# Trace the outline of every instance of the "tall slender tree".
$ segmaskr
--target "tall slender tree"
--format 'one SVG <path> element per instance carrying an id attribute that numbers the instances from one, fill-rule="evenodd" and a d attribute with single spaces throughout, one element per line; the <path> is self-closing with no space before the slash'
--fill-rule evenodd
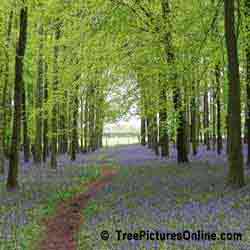
<path id="1" fill-rule="evenodd" d="M 221 125 L 221 94 L 220 77 L 220 71 L 219 64 L 217 64 L 215 69 L 216 79 L 216 94 L 217 112 L 217 153 L 220 154 L 221 154 L 222 149 L 223 145 L 222 142 Z"/>
<path id="2" fill-rule="evenodd" d="M 213 151 L 215 151 L 216 145 L 216 90 L 214 86 L 212 89 L 211 107 L 212 105 L 212 145 Z"/>
<path id="3" fill-rule="evenodd" d="M 88 152 L 89 144 L 89 90 L 87 85 L 85 92 L 85 101 L 84 118 L 84 124 L 85 122 L 84 127 L 84 151 L 85 153 Z"/>
<path id="4" fill-rule="evenodd" d="M 141 145 L 145 146 L 146 144 L 146 123 L 145 118 L 143 115 L 141 118 Z"/>
<path id="5" fill-rule="evenodd" d="M 48 112 L 46 107 L 45 109 L 48 99 L 48 64 L 46 61 L 44 64 L 44 80 L 43 97 L 43 107 L 44 105 L 43 112 L 43 162 L 46 162 L 49 152 L 48 133 Z"/>
<path id="6" fill-rule="evenodd" d="M 38 28 L 39 40 L 39 47 L 37 63 L 37 69 L 38 67 L 37 74 L 37 79 L 35 88 L 35 92 L 36 94 L 35 98 L 36 118 L 35 116 L 36 122 L 35 138 L 34 149 L 34 162 L 39 164 L 42 160 L 42 112 L 43 92 L 43 75 L 44 71 L 43 52 L 43 37 L 44 37 L 42 24 L 39 24 Z"/>
<path id="7" fill-rule="evenodd" d="M 56 99 L 56 95 L 58 90 L 59 78 L 58 80 L 59 64 L 58 66 L 59 49 L 58 40 L 59 42 L 61 32 L 60 29 L 60 23 L 58 19 L 56 20 L 55 35 L 54 56 L 54 68 L 53 72 L 54 76 L 53 83 L 53 96 L 54 100 L 53 101 L 52 113 L 51 128 L 52 135 L 51 140 L 51 167 L 56 169 L 57 165 L 57 157 L 58 131 L 58 103 Z"/>
<path id="8" fill-rule="evenodd" d="M 167 98 L 165 84 L 162 87 L 161 85 L 160 102 L 159 123 L 159 144 L 161 148 L 161 156 L 164 157 L 168 157 L 169 155 L 169 141 L 167 127 L 167 108 L 166 110 Z"/>
<path id="9" fill-rule="evenodd" d="M 197 114 L 197 107 L 196 98 L 195 87 L 195 83 L 194 81 L 192 89 L 191 106 L 190 104 L 191 112 L 191 133 L 192 151 L 193 155 L 196 155 L 197 153 Z"/>
<path id="10" fill-rule="evenodd" d="M 250 166 L 250 2 L 249 0 L 245 0 L 245 19 L 246 39 L 246 46 L 245 50 L 246 58 L 246 120 L 245 118 L 246 128 L 247 148 L 247 165 Z"/>
<path id="11" fill-rule="evenodd" d="M 183 163 L 188 162 L 187 150 L 185 140 L 185 127 L 186 129 L 185 120 L 185 111 L 183 110 L 182 103 L 182 99 L 181 90 L 179 86 L 174 86 L 173 91 L 173 99 L 175 110 L 176 111 L 178 115 L 177 116 L 178 123 L 177 128 L 177 137 L 176 141 L 177 145 L 177 157 L 178 163 Z M 172 46 L 171 35 L 170 31 L 166 30 L 164 33 L 164 43 L 166 58 L 166 60 L 169 65 L 169 66 L 173 65 L 175 60 Z M 161 2 L 163 19 L 166 24 L 166 27 L 171 25 L 170 24 L 170 9 L 169 0 L 162 0 Z M 176 73 L 173 73 L 172 79 L 176 79 Z M 175 69 L 172 66 L 171 69 Z"/>
<path id="12" fill-rule="evenodd" d="M 7 109 L 8 104 L 12 103 L 11 102 L 11 94 L 12 92 L 10 86 L 10 63 L 11 59 L 9 50 L 11 49 L 11 38 L 13 26 L 13 19 L 14 14 L 12 9 L 9 14 L 9 18 L 7 27 L 6 55 L 5 70 L 5 74 L 4 85 L 2 93 L 2 114 L 0 120 L 1 118 L 2 132 L 2 142 L 3 148 L 5 155 L 8 155 L 9 149 L 9 140 L 6 140 L 6 129 L 9 124 L 10 126 L 11 120 L 11 113 L 10 104 L 8 108 Z"/>
<path id="13" fill-rule="evenodd" d="M 23 137 L 23 143 L 24 161 L 27 162 L 28 162 L 30 158 L 30 141 L 28 131 L 28 123 L 26 99 L 26 87 L 24 83 L 22 91 L 22 119 Z"/>
<path id="14" fill-rule="evenodd" d="M 17 46 L 16 50 L 15 65 L 15 71 L 14 94 L 14 110 L 13 123 L 11 145 L 10 152 L 9 169 L 7 183 L 7 189 L 11 191 L 18 188 L 18 171 L 19 151 L 20 141 L 21 127 L 21 123 L 22 95 L 24 83 L 23 82 L 23 64 L 26 46 L 27 37 L 28 15 L 28 10 L 26 6 L 23 6 L 20 11 L 20 18 L 19 37 Z"/>
<path id="15" fill-rule="evenodd" d="M 72 128 L 71 145 L 71 159 L 72 161 L 76 160 L 76 154 L 78 150 L 78 111 L 79 107 L 78 92 L 78 86 L 76 86 L 72 97 L 73 98 L 72 103 L 73 107 L 72 108 L 73 112 L 72 121 Z"/>
<path id="16" fill-rule="evenodd" d="M 234 15 L 235 5 L 235 0 L 224 0 L 225 30 L 226 43 L 228 60 L 228 75 L 229 85 L 228 108 L 229 134 L 229 153 L 228 157 L 229 169 L 228 177 L 227 181 L 230 186 L 237 188 L 242 187 L 244 183 L 243 158 L 242 153 L 241 130 L 241 114 L 240 91 L 241 93 L 240 84 L 239 68 L 238 57 L 237 44 L 235 32 L 235 19 Z"/>
<path id="17" fill-rule="evenodd" d="M 209 111 L 208 94 L 208 90 L 207 81 L 206 83 L 204 97 L 203 104 L 204 102 L 204 131 L 205 129 L 204 134 L 204 141 L 208 151 L 209 149 L 210 151 L 210 144 L 209 127 Z"/>
<path id="18" fill-rule="evenodd" d="M 84 100 L 83 95 L 81 92 L 80 101 L 80 144 L 81 152 L 85 151 L 84 150 Z"/>

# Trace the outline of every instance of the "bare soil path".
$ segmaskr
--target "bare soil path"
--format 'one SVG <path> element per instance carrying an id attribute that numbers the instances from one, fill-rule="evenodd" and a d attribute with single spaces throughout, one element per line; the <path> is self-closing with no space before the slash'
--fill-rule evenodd
<path id="1" fill-rule="evenodd" d="M 82 193 L 63 202 L 58 205 L 55 215 L 47 220 L 45 223 L 46 225 L 46 229 L 44 237 L 39 244 L 39 250 L 76 250 L 76 242 L 74 241 L 74 237 L 83 222 L 83 217 L 82 212 L 83 208 L 87 205 L 88 200 L 95 195 L 97 191 L 101 189 L 106 185 L 110 183 L 112 178 L 117 172 L 108 167 L 102 167 L 101 176 L 97 179 L 86 184 L 87 191 Z"/>

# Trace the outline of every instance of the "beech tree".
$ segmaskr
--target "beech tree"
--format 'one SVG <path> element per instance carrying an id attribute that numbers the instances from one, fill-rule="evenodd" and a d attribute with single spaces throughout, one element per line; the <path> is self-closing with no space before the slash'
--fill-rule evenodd
<path id="1" fill-rule="evenodd" d="M 14 106 L 13 123 L 11 145 L 10 151 L 9 170 L 8 175 L 7 186 L 8 190 L 13 190 L 18 188 L 18 175 L 19 153 L 20 140 L 21 122 L 22 98 L 22 94 L 24 90 L 23 73 L 23 62 L 25 53 L 27 37 L 28 15 L 28 10 L 25 6 L 20 9 L 20 19 L 19 36 L 16 50 L 15 67 L 15 71 L 14 94 Z"/>
<path id="2" fill-rule="evenodd" d="M 235 32 L 234 11 L 234 0 L 224 0 L 225 22 L 225 33 L 227 49 L 228 61 L 228 72 L 229 88 L 228 105 L 228 109 L 229 139 L 229 165 L 228 184 L 234 187 L 240 187 L 244 185 L 243 158 L 242 154 L 241 133 L 241 110 L 240 95 L 241 91 L 240 86 L 239 65 L 238 60 L 237 44 Z"/>
<path id="3" fill-rule="evenodd" d="M 245 50 L 246 60 L 246 120 L 245 118 L 247 133 L 247 142 L 248 146 L 247 155 L 247 165 L 250 165 L 250 45 L 249 41 L 250 37 L 250 21 L 249 17 L 250 9 L 250 2 L 249 0 L 245 0 L 245 22 L 246 42 L 246 46 Z"/>
<path id="4" fill-rule="evenodd" d="M 186 1 L 182 2 L 170 0 L 152 1 L 118 0 L 88 1 L 84 4 L 80 1 L 42 1 L 38 3 L 29 0 L 20 6 L 14 6 L 6 0 L 0 7 L 0 16 L 3 21 L 0 25 L 0 173 L 3 174 L 9 159 L 9 176 L 7 186 L 11 189 L 17 187 L 18 163 L 18 151 L 22 161 L 29 161 L 30 164 L 43 162 L 53 168 L 57 167 L 58 156 L 76 160 L 79 154 L 97 150 L 103 146 L 103 132 L 107 123 L 115 122 L 135 115 L 141 119 L 140 143 L 162 157 L 168 157 L 177 150 L 176 162 L 186 164 L 202 150 L 216 150 L 219 155 L 228 154 L 229 175 L 227 180 L 230 185 L 238 187 L 244 185 L 244 156 L 248 166 L 250 161 L 250 118 L 249 27 L 249 0 L 244 0 L 244 26 L 236 25 L 234 20 L 237 13 L 234 1 L 224 0 L 224 10 L 222 1 Z M 242 156 L 241 131 L 244 125 L 248 154 Z M 29 14 L 29 27 L 26 18 L 28 8 L 33 10 Z M 241 111 L 244 106 L 245 116 L 241 118 Z M 14 16 L 21 11 L 20 17 Z"/>

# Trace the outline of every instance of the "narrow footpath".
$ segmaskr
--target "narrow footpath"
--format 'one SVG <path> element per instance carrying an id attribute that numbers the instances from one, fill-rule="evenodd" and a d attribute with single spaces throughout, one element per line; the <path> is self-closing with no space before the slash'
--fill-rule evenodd
<path id="1" fill-rule="evenodd" d="M 83 222 L 83 216 L 82 212 L 83 208 L 87 205 L 87 203 L 98 191 L 111 182 L 112 178 L 116 173 L 116 172 L 108 167 L 102 167 L 101 176 L 97 179 L 86 184 L 87 186 L 87 191 L 82 193 L 63 202 L 58 205 L 55 215 L 46 221 L 46 229 L 44 238 L 39 244 L 39 250 L 76 250 L 77 245 L 74 238 Z"/>

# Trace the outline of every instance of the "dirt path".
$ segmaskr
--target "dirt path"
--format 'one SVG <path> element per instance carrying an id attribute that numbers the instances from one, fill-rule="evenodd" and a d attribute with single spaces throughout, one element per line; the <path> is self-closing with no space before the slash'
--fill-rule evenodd
<path id="1" fill-rule="evenodd" d="M 98 190 L 99 190 L 107 184 L 110 183 L 112 178 L 116 173 L 115 171 L 110 169 L 107 167 L 102 167 L 102 172 L 100 177 L 96 180 L 85 184 L 87 187 L 87 191 L 69 199 L 60 204 L 57 208 L 55 215 L 47 220 L 46 225 L 46 230 L 44 239 L 40 242 L 38 250 L 76 250 L 76 243 L 74 240 L 74 236 L 78 231 L 83 221 L 82 209 L 86 206 L 89 199 L 95 195 Z"/>

